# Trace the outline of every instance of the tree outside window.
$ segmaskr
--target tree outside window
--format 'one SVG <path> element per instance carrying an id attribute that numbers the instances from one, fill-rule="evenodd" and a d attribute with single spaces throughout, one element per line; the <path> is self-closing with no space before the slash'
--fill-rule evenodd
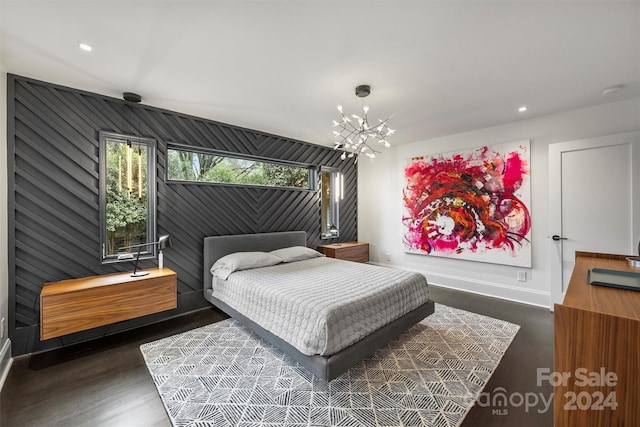
<path id="1" fill-rule="evenodd" d="M 119 249 L 128 246 L 155 241 L 155 141 L 148 139 L 108 133 L 102 133 L 101 138 L 101 209 L 103 245 L 103 262 L 117 261 L 118 256 L 132 251 Z M 142 248 L 142 255 L 147 256 L 154 256 L 152 248 Z"/>
<path id="2" fill-rule="evenodd" d="M 311 184 L 310 179 L 310 170 L 308 166 L 304 166 L 268 161 L 255 160 L 210 153 L 197 152 L 174 148 L 169 148 L 168 153 L 168 180 L 183 181 L 238 184 L 309 189 Z"/>

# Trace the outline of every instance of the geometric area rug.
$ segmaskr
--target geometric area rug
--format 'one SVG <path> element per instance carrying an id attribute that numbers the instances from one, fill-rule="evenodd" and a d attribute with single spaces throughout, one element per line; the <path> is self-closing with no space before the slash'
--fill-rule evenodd
<path id="1" fill-rule="evenodd" d="M 141 351 L 173 426 L 214 426 L 219 427 L 248 426 L 425 426 L 442 427 L 459 426 L 494 371 L 518 330 L 518 325 L 438 304 L 436 311 L 363 361 L 329 383 L 316 377 L 233 319 L 229 319 L 143 345 Z"/>

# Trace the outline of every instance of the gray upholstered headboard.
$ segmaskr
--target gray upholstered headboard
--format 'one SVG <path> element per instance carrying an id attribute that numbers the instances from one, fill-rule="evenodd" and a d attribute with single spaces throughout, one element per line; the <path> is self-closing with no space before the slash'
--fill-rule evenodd
<path id="1" fill-rule="evenodd" d="M 204 289 L 211 288 L 212 276 L 210 272 L 211 267 L 215 261 L 224 256 L 235 252 L 258 251 L 271 251 L 277 249 L 293 246 L 306 246 L 306 231 L 288 231 L 286 232 L 263 233 L 204 237 L 203 253 L 203 285 Z"/>

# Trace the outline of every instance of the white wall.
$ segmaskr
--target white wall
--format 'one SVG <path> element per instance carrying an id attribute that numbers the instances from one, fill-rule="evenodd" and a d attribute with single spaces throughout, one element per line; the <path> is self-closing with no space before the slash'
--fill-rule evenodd
<path id="1" fill-rule="evenodd" d="M 497 297 L 543 306 L 549 306 L 550 298 L 548 249 L 550 245 L 548 223 L 548 145 L 554 143 L 640 130 L 640 97 L 589 108 L 571 111 L 549 116 L 519 121 L 504 125 L 393 147 L 377 156 L 374 161 L 363 160 L 359 164 L 358 187 L 358 239 L 370 243 L 370 255 L 373 262 L 392 265 L 424 272 L 430 283 Z M 531 167 L 532 269 L 404 253 L 402 242 L 403 229 L 401 220 L 404 210 L 402 205 L 403 171 L 408 159 L 420 155 L 450 152 L 467 148 L 512 142 L 527 139 L 531 141 Z M 526 271 L 527 282 L 517 282 L 517 271 Z M 390 263 L 386 260 L 390 252 Z"/>
<path id="2" fill-rule="evenodd" d="M 8 319 L 8 228 L 7 217 L 8 213 L 7 196 L 7 130 L 6 126 L 7 122 L 6 117 L 7 95 L 7 76 L 0 58 L 0 318 Z M 3 338 L 7 335 L 6 324 L 5 329 L 2 333 Z M 0 347 L 2 349 L 3 339 L 0 339 Z"/>
<path id="3" fill-rule="evenodd" d="M 0 342 L 0 389 L 1 391 L 5 379 L 11 365 L 10 352 L 10 342 L 7 337 L 8 327 L 8 230 L 7 175 L 7 122 L 6 117 L 7 95 L 7 76 L 2 63 L 2 59 L 0 55 L 0 319 L 5 319 L 2 328 Z"/>

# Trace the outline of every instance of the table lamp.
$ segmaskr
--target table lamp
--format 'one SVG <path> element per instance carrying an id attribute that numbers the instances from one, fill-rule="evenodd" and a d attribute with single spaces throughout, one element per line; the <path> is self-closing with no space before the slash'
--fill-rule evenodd
<path id="1" fill-rule="evenodd" d="M 163 249 L 172 247 L 172 242 L 169 235 L 163 235 L 159 237 L 158 241 L 154 242 L 140 244 L 122 247 L 117 250 L 136 248 L 138 248 L 134 266 L 134 270 L 131 275 L 131 277 L 138 277 L 147 275 L 150 273 L 147 271 L 137 271 L 137 268 L 140 254 L 143 247 L 149 246 L 158 245 L 158 268 L 163 268 Z"/>

